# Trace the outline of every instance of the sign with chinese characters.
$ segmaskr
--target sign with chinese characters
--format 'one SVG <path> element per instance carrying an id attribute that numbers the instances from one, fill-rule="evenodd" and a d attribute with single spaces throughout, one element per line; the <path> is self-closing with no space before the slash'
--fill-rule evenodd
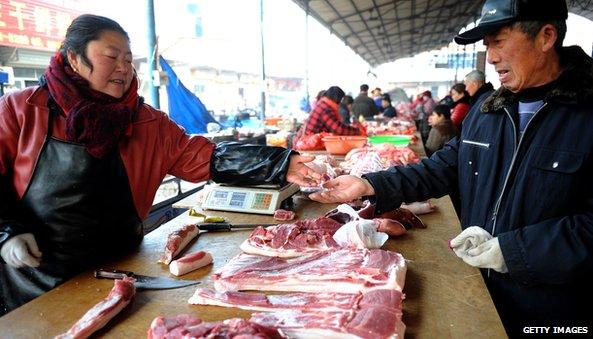
<path id="1" fill-rule="evenodd" d="M 25 1 L 4 0 L 0 0 L 0 45 L 54 51 L 58 49 L 65 35 L 66 30 L 74 18 L 81 14 L 75 9 L 80 9 L 80 6 L 76 6 L 78 1 L 29 0 Z"/>

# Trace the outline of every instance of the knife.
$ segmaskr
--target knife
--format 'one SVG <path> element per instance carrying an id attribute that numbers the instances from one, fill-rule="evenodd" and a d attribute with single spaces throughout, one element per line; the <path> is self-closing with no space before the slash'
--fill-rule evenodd
<path id="1" fill-rule="evenodd" d="M 137 289 L 172 289 L 184 287 L 198 284 L 202 281 L 192 280 L 179 280 L 163 277 L 154 277 L 135 274 L 135 272 L 119 270 L 109 270 L 99 269 L 94 272 L 94 276 L 99 279 L 122 279 L 127 276 L 136 279 L 134 284 Z"/>
<path id="2" fill-rule="evenodd" d="M 278 224 L 271 224 L 257 223 L 245 224 L 223 223 L 202 223 L 197 225 L 200 230 L 211 231 L 230 231 L 234 229 L 253 229 L 259 226 L 267 227 L 268 226 L 274 226 Z"/>

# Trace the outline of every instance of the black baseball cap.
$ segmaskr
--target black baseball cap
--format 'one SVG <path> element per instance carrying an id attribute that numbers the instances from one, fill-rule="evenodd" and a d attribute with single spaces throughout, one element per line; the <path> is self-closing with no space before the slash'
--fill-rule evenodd
<path id="1" fill-rule="evenodd" d="M 520 21 L 536 21 L 559 20 L 566 20 L 568 16 L 567 4 L 565 0 L 486 0 L 482 8 L 481 17 L 475 27 L 457 35 L 454 39 L 456 43 L 463 45 L 474 43 L 484 38 L 486 35 L 495 33 L 502 28 L 515 22 Z"/>

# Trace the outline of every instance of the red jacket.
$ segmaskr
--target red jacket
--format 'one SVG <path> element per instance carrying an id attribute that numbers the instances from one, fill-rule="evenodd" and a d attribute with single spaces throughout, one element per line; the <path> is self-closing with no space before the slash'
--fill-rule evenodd
<path id="1" fill-rule="evenodd" d="M 461 128 L 461 125 L 463 121 L 467 115 L 470 107 L 468 103 L 464 102 L 458 102 L 453 109 L 451 113 L 451 120 L 455 126 L 459 129 Z"/>
<path id="2" fill-rule="evenodd" d="M 140 109 L 132 127 L 131 136 L 120 142 L 120 154 L 128 176 L 135 207 L 141 220 L 146 218 L 151 208 L 157 189 L 167 173 L 191 182 L 200 182 L 210 178 L 210 161 L 215 145 L 202 136 L 190 136 L 164 113 L 145 104 Z M 18 92 L 7 94 L 0 99 L 0 175 L 8 176 L 13 184 L 19 199 L 24 195 L 35 167 L 37 158 L 44 143 L 48 128 L 48 111 L 47 104 L 49 93 L 44 87 L 30 87 Z M 54 119 L 53 135 L 59 139 L 65 140 L 65 117 Z"/>

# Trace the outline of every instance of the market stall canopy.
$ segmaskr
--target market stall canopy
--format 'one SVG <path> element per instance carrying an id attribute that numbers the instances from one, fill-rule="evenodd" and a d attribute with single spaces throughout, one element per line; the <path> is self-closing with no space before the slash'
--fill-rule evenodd
<path id="1" fill-rule="evenodd" d="M 461 29 L 479 18 L 483 1 L 467 0 L 442 0 L 438 1 L 416 0 L 292 0 L 326 27 L 373 67 L 396 59 L 413 56 L 418 53 L 446 46 Z M 580 15 L 593 20 L 593 7 L 590 0 L 567 0 L 569 12 Z"/>

